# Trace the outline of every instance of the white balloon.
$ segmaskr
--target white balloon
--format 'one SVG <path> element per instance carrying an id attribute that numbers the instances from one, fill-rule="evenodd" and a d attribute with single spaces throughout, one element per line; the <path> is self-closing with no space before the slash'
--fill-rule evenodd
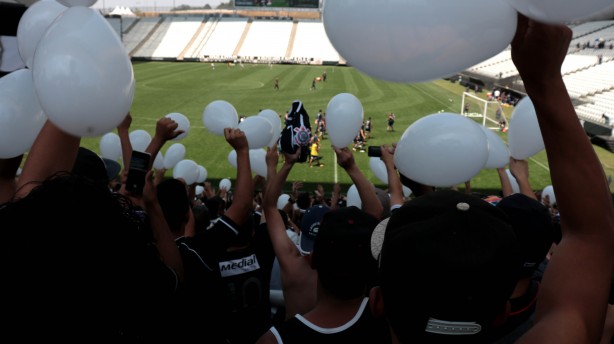
<path id="1" fill-rule="evenodd" d="M 411 179 L 423 184 L 438 187 L 447 187 L 468 181 L 476 175 L 484 167 L 488 157 L 488 142 L 485 133 L 469 118 L 454 113 L 436 113 L 419 119 L 407 128 L 397 144 L 394 155 L 395 164 L 401 173 Z"/>
<path id="2" fill-rule="evenodd" d="M 402 185 L 403 194 L 405 198 L 409 198 L 411 196 L 412 192 L 412 191 L 409 187 Z"/>
<path id="3" fill-rule="evenodd" d="M 545 148 L 534 106 L 529 97 L 523 97 L 516 105 L 511 116 L 508 131 L 508 143 L 510 154 L 514 159 L 525 160 L 541 151 Z"/>
<path id="4" fill-rule="evenodd" d="M 488 151 L 489 149 L 488 159 L 484 167 L 487 168 L 502 168 L 506 166 L 509 162 L 509 158 L 510 154 L 507 146 L 505 143 L 493 130 L 489 129 L 482 125 L 480 125 L 481 129 L 483 130 L 486 135 L 488 142 Z"/>
<path id="5" fill-rule="evenodd" d="M 164 158 L 164 168 L 169 169 L 173 168 L 175 165 L 185 157 L 186 149 L 184 145 L 180 143 L 174 143 L 167 149 Z"/>
<path id="6" fill-rule="evenodd" d="M 102 135 L 99 145 L 100 152 L 102 157 L 115 161 L 119 159 L 122 153 L 121 141 L 119 136 L 112 132 Z"/>
<path id="7" fill-rule="evenodd" d="M 147 131 L 140 129 L 133 131 L 129 133 L 129 137 L 133 150 L 144 152 L 150 143 L 152 139 L 151 135 Z"/>
<path id="8" fill-rule="evenodd" d="M 154 168 L 158 170 L 164 168 L 164 159 L 163 154 L 159 151 L 156 156 L 154 160 L 153 167 Z"/>
<path id="9" fill-rule="evenodd" d="M 96 10 L 86 7 L 77 6 L 66 9 L 50 26 L 40 40 L 35 50 L 32 70 L 35 89 L 42 108 L 53 123 L 66 132 L 79 137 L 98 136 L 111 131 L 123 121 L 130 109 L 134 97 L 135 83 L 131 61 L 121 41 L 105 18 Z"/>
<path id="10" fill-rule="evenodd" d="M 355 184 L 352 184 L 348 190 L 347 195 L 347 200 L 346 205 L 347 207 L 354 206 L 361 208 L 362 206 L 361 199 L 356 186 Z"/>
<path id="11" fill-rule="evenodd" d="M 197 185 L 195 188 L 195 196 L 197 197 L 201 197 L 204 191 L 204 187 L 200 185 Z"/>
<path id="12" fill-rule="evenodd" d="M 237 168 L 237 155 L 235 150 L 233 150 L 229 152 L 227 159 L 230 164 L 234 167 Z"/>
<path id="13" fill-rule="evenodd" d="M 518 182 L 509 170 L 510 169 L 506 169 L 506 173 L 510 182 L 512 188 L 512 192 L 513 194 L 518 193 L 520 192 L 520 188 Z"/>
<path id="14" fill-rule="evenodd" d="M 165 117 L 169 118 L 175 121 L 178 125 L 178 126 L 177 130 L 181 130 L 184 131 L 184 132 L 173 139 L 173 141 L 179 141 L 186 137 L 189 131 L 190 127 L 190 122 L 188 118 L 184 115 L 180 113 L 176 112 L 174 112 L 166 115 Z"/>
<path id="15" fill-rule="evenodd" d="M 519 12 L 530 18 L 543 22 L 552 23 L 559 23 L 563 24 L 569 22 L 579 20 L 594 15 L 611 8 L 612 4 L 612 0 L 585 0 L 581 1 L 573 0 L 507 0 L 507 2 Z"/>
<path id="16" fill-rule="evenodd" d="M 363 122 L 364 114 L 363 108 L 360 100 L 350 93 L 340 93 L 333 97 L 328 103 L 326 111 L 326 125 L 329 138 L 333 146 L 340 148 L 348 146 L 355 138 L 359 132 Z"/>
<path id="17" fill-rule="evenodd" d="M 250 149 L 255 149 L 264 147 L 268 145 L 272 139 L 273 135 L 273 128 L 269 120 L 263 117 L 257 116 L 251 116 L 244 119 L 238 126 L 245 134 Z"/>
<path id="18" fill-rule="evenodd" d="M 198 166 L 199 170 L 199 175 L 196 181 L 197 183 L 201 183 L 205 181 L 206 180 L 208 176 L 208 172 L 204 166 L 200 165 Z"/>
<path id="19" fill-rule="evenodd" d="M 199 169 L 197 164 L 193 160 L 185 159 L 178 162 L 173 168 L 173 178 L 177 179 L 182 178 L 188 186 L 189 185 L 194 184 L 197 180 L 199 176 Z"/>
<path id="20" fill-rule="evenodd" d="M 223 136 L 225 128 L 237 128 L 238 124 L 238 114 L 233 105 L 226 101 L 222 100 L 217 100 L 208 104 L 203 111 L 203 124 L 210 132 L 216 135 Z"/>
<path id="21" fill-rule="evenodd" d="M 220 179 L 219 185 L 219 189 L 224 189 L 228 191 L 229 190 L 230 190 L 232 185 L 230 180 L 226 178 L 225 178 L 221 180 Z"/>
<path id="22" fill-rule="evenodd" d="M 291 197 L 287 194 L 282 194 L 278 197 L 277 204 L 277 209 L 282 210 L 287 204 L 290 198 Z"/>
<path id="23" fill-rule="evenodd" d="M 31 69 L 36 48 L 41 38 L 51 24 L 60 14 L 68 8 L 55 1 L 39 1 L 31 6 L 25 11 L 20 20 L 18 25 L 17 32 L 18 49 L 21 57 L 27 67 Z"/>
<path id="24" fill-rule="evenodd" d="M 388 185 L 388 175 L 385 163 L 378 157 L 370 157 L 369 162 L 370 168 L 371 170 L 374 174 L 383 184 Z"/>
<path id="25" fill-rule="evenodd" d="M 610 19 L 614 17 L 614 4 L 611 4 L 613 5 L 609 7 L 596 13 L 591 14 L 591 15 L 574 20 L 574 22 L 582 23 L 592 21 L 610 20 Z"/>
<path id="26" fill-rule="evenodd" d="M 270 109 L 266 109 L 259 112 L 258 116 L 261 116 L 267 119 L 271 124 L 273 132 L 271 139 L 267 146 L 271 148 L 277 143 L 280 137 L 282 128 L 281 125 L 281 121 L 279 115 L 274 111 Z"/>
<path id="27" fill-rule="evenodd" d="M 0 79 L 0 159 L 17 157 L 30 149 L 35 140 L 47 119 L 36 97 L 32 80 L 32 72 L 27 69 L 20 69 L 6 75 Z"/>
<path id="28" fill-rule="evenodd" d="M 89 7 L 93 5 L 98 1 L 96 0 L 56 0 L 60 3 L 68 7 L 78 6 Z"/>
<path id="29" fill-rule="evenodd" d="M 262 149 L 252 149 L 249 151 L 250 163 L 251 171 L 256 173 L 256 174 L 265 178 L 267 177 L 266 153 L 266 151 Z"/>
<path id="30" fill-rule="evenodd" d="M 541 202 L 544 203 L 544 200 L 547 195 L 548 197 L 550 206 L 556 204 L 556 199 L 553 187 L 552 185 L 547 185 L 543 190 L 541 194 Z"/>
<path id="31" fill-rule="evenodd" d="M 372 1 L 350 0 L 334 0 L 324 2 L 323 13 L 323 20 L 326 33 L 330 41 L 338 52 L 354 67 L 375 78 L 396 82 L 422 82 L 440 78 L 464 70 L 501 52 L 509 45 L 515 33 L 517 18 L 516 12 L 506 1 L 476 0 L 468 1 L 446 0 L 431 1 L 419 0 L 390 0 Z"/>

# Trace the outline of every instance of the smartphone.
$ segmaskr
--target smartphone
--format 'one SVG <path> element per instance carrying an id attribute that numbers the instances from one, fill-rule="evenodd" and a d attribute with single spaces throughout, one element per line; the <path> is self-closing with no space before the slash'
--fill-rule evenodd
<path id="1" fill-rule="evenodd" d="M 126 186 L 126 190 L 130 191 L 131 193 L 140 195 L 142 193 L 145 182 L 146 175 L 149 170 L 149 164 L 151 156 L 148 152 L 133 151 L 131 157 L 130 164 L 127 177 Z"/>
<path id="2" fill-rule="evenodd" d="M 371 157 L 380 157 L 382 156 L 381 151 L 381 146 L 369 146 L 368 149 L 368 156 Z"/>

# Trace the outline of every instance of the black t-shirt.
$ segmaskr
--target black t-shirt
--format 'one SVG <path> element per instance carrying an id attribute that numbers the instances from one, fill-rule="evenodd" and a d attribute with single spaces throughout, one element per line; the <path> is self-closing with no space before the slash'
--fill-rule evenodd
<path id="1" fill-rule="evenodd" d="M 216 292 L 210 296 L 211 308 L 204 311 L 216 318 L 215 322 L 220 333 L 231 343 L 253 343 L 271 326 L 270 283 L 271 273 L 275 256 L 270 238 L 265 224 L 260 225 L 256 230 L 251 243 L 244 248 L 227 250 L 239 227 L 228 218 L 224 216 L 208 231 L 208 235 L 198 235 L 193 238 L 186 238 L 185 245 L 192 250 L 196 252 L 205 264 L 212 269 L 214 285 L 208 287 Z"/>

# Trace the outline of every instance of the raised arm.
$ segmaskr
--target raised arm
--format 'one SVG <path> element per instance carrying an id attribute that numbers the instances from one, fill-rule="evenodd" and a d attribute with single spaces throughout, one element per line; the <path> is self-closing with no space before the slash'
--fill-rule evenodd
<path id="1" fill-rule="evenodd" d="M 497 172 L 500 180 L 502 197 L 505 197 L 510 195 L 513 194 L 513 190 L 511 182 L 505 168 L 497 168 Z"/>
<path id="2" fill-rule="evenodd" d="M 519 15 L 517 32 L 512 42 L 512 57 L 535 108 L 548 159 L 553 186 L 557 191 L 557 201 L 561 214 L 562 239 L 549 263 L 538 298 L 535 325 L 520 341 L 527 343 L 596 343 L 600 340 L 605 318 L 612 271 L 614 267 L 614 209 L 606 178 L 595 152 L 580 123 L 561 76 L 561 66 L 567 52 L 573 31 L 564 25 L 547 25 L 536 22 Z"/>
<path id="3" fill-rule="evenodd" d="M 185 131 L 177 130 L 178 125 L 173 119 L 166 117 L 162 117 L 157 121 L 156 126 L 156 131 L 154 136 L 146 149 L 146 152 L 150 153 L 152 157 L 150 161 L 149 167 L 151 168 L 156 157 L 159 152 L 166 142 L 173 139 Z"/>
<path id="4" fill-rule="evenodd" d="M 132 153 L 132 145 L 129 136 L 129 131 L 132 121 L 131 113 L 129 111 L 128 113 L 122 122 L 118 125 L 117 129 L 118 135 L 120 139 L 122 155 L 122 159 L 124 172 L 128 170 Z M 122 183 L 124 183 L 125 173 L 122 173 Z"/>
<path id="5" fill-rule="evenodd" d="M 382 145 L 381 150 L 382 154 L 381 159 L 384 163 L 386 167 L 388 178 L 388 186 L 390 197 L 390 202 L 392 208 L 397 205 L 401 205 L 404 203 L 404 199 L 402 185 L 396 168 L 394 162 L 394 152 L 396 148 L 396 145 Z"/>
<path id="6" fill-rule="evenodd" d="M 510 161 L 509 166 L 510 172 L 516 180 L 519 186 L 519 192 L 529 197 L 537 200 L 535 193 L 531 187 L 529 180 L 529 171 L 528 164 L 527 160 L 520 160 L 510 157 Z"/>
<path id="7" fill-rule="evenodd" d="M 39 183 L 56 173 L 62 171 L 71 172 L 76 159 L 81 138 L 70 135 L 60 129 L 48 120 L 43 127 L 32 146 L 29 152 L 17 185 L 16 198 L 21 198 L 25 196 Z"/>
<path id="8" fill-rule="evenodd" d="M 367 179 L 357 165 L 351 152 L 347 147 L 339 148 L 332 146 L 337 156 L 338 163 L 349 175 L 356 187 L 360 197 L 362 205 L 362 210 L 368 213 L 378 219 L 380 219 L 383 213 L 383 207 L 376 194 L 374 185 Z"/>
<path id="9" fill-rule="evenodd" d="M 266 159 L 268 174 L 268 181 L 263 200 L 263 210 L 267 220 L 267 225 L 275 253 L 282 268 L 289 263 L 289 258 L 300 256 L 299 250 L 286 233 L 286 228 L 282 218 L 277 207 L 277 201 L 281 193 L 282 188 L 286 180 L 300 153 L 298 152 L 292 155 L 286 154 L 285 161 L 279 171 L 275 171 L 278 161 L 278 155 L 277 148 L 275 147 L 267 151 Z"/>
<path id="10" fill-rule="evenodd" d="M 142 206 L 148 216 L 151 229 L 156 248 L 161 259 L 167 266 L 175 271 L 180 282 L 184 280 L 183 263 L 177 245 L 166 220 L 157 196 L 156 186 L 154 182 L 154 171 L 150 169 L 145 178 L 145 186 L 143 190 L 142 201 Z"/>
<path id="11" fill-rule="evenodd" d="M 251 212 L 253 198 L 254 188 L 249 157 L 249 146 L 244 132 L 239 129 L 225 128 L 224 133 L 227 142 L 233 147 L 237 154 L 237 172 L 235 192 L 232 204 L 224 214 L 239 226 L 243 224 Z"/>

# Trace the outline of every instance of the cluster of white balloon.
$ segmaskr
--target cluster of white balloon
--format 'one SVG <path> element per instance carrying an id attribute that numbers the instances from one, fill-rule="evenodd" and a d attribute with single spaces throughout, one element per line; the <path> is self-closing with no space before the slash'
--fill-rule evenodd
<path id="1" fill-rule="evenodd" d="M 118 125 L 126 115 L 132 103 L 135 83 L 131 63 L 119 39 L 102 15 L 90 7 L 96 0 L 59 0 L 55 1 L 40 1 L 32 4 L 21 17 L 17 30 L 18 51 L 26 67 L 11 73 L 0 80 L 0 139 L 0 158 L 10 158 L 24 153 L 29 150 L 44 123 L 48 119 L 61 129 L 75 136 L 95 136 L 102 135 Z"/>
<path id="2" fill-rule="evenodd" d="M 266 153 L 262 147 L 272 148 L 278 141 L 280 137 L 282 126 L 278 113 L 270 109 L 261 110 L 256 116 L 249 116 L 239 123 L 238 114 L 233 105 L 224 100 L 217 100 L 208 104 L 203 111 L 203 124 L 208 131 L 216 135 L 223 135 L 224 128 L 239 128 L 245 133 L 250 149 L 250 163 L 253 171 L 266 178 L 267 172 L 265 159 Z M 327 127 L 329 134 L 329 138 L 334 146 L 345 147 L 352 142 L 361 127 L 364 115 L 362 104 L 354 95 L 347 93 L 342 93 L 332 97 L 327 106 Z M 228 155 L 228 162 L 236 168 L 236 153 L 233 149 Z"/>
<path id="3" fill-rule="evenodd" d="M 245 133 L 250 150 L 249 155 L 251 168 L 257 174 L 263 177 L 267 178 L 267 170 L 265 158 L 266 153 L 263 147 L 267 147 L 272 148 L 277 142 L 281 133 L 281 121 L 278 114 L 274 110 L 268 109 L 262 110 L 255 116 L 250 116 L 239 122 L 238 114 L 234 106 L 230 103 L 224 100 L 217 100 L 210 103 L 204 108 L 202 117 L 205 128 L 214 135 L 223 136 L 225 128 L 239 128 Z M 232 150 L 227 157 L 228 161 L 233 167 L 237 168 L 236 151 Z"/>
<path id="4" fill-rule="evenodd" d="M 431 1 L 413 0 L 388 0 L 373 2 L 350 0 L 336 0 L 324 2 L 323 18 L 326 34 L 337 51 L 353 66 L 371 77 L 392 82 L 410 83 L 430 81 L 464 70 L 495 55 L 509 46 L 516 30 L 518 12 L 538 21 L 560 23 L 584 20 L 604 11 L 612 12 L 614 8 L 611 0 L 511 0 L 503 1 L 477 0 L 460 2 L 452 0 Z M 450 113 L 433 114 L 422 118 L 408 127 L 397 144 L 395 163 L 400 172 L 414 180 L 427 185 L 446 187 L 468 181 L 484 168 L 502 168 L 509 162 L 509 158 L 526 159 L 543 150 L 544 146 L 532 101 L 528 97 L 518 102 L 510 120 L 507 145 L 492 131 L 465 117 Z M 376 158 L 370 160 L 370 167 L 380 181 L 388 183 L 384 164 Z"/>
<path id="5" fill-rule="evenodd" d="M 196 183 L 202 183 L 207 179 L 208 173 L 205 167 L 189 159 L 185 159 L 186 152 L 186 148 L 182 143 L 176 142 L 169 146 L 165 153 L 158 152 L 153 163 L 153 167 L 157 169 L 173 170 L 173 178 L 182 178 L 189 185 Z M 116 161 L 121 157 L 122 152 L 120 139 L 118 135 L 112 132 L 104 134 L 99 143 L 100 152 L 102 157 Z M 141 129 L 137 129 L 129 132 L 129 139 L 133 149 L 139 151 L 145 151 L 152 139 L 151 135 L 146 131 Z M 187 135 L 190 128 L 190 120 L 184 115 L 178 112 L 174 112 L 166 115 L 165 117 L 173 119 L 178 125 L 177 129 L 183 131 L 183 133 L 174 138 L 173 141 L 182 141 Z"/>
<path id="6" fill-rule="evenodd" d="M 525 160 L 545 149 L 535 111 L 530 98 L 525 97 L 517 104 L 512 113 L 509 126 L 507 144 L 492 130 L 466 117 L 451 113 L 439 113 L 426 116 L 416 121 L 405 130 L 398 143 L 395 152 L 395 163 L 400 172 L 411 179 L 424 184 L 441 187 L 448 187 L 470 180 L 483 169 L 494 169 L 506 167 L 510 158 Z M 516 182 L 508 171 L 512 183 Z"/>

